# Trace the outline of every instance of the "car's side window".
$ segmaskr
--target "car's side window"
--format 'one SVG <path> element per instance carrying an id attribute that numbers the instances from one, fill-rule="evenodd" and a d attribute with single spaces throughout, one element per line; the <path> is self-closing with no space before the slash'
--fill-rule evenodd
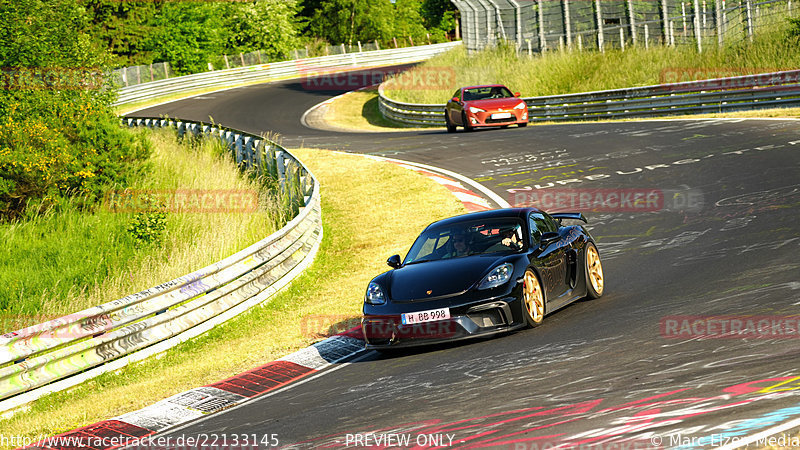
<path id="1" fill-rule="evenodd" d="M 552 232 L 557 231 L 556 225 L 550 217 L 540 213 L 531 213 L 529 217 L 529 225 L 533 244 L 539 242 L 542 234 L 546 232 Z"/>
<path id="2" fill-rule="evenodd" d="M 453 94 L 451 98 L 459 98 L 460 100 L 461 94 L 461 89 L 457 89 L 459 90 L 456 90 L 454 94 Z"/>

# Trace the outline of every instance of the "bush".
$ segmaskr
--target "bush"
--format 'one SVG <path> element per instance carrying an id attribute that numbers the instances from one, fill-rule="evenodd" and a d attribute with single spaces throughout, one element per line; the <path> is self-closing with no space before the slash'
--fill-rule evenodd
<path id="1" fill-rule="evenodd" d="M 0 92 L 0 220 L 20 218 L 30 203 L 40 209 L 59 204 L 71 196 L 80 197 L 84 207 L 94 205 L 109 185 L 125 185 L 142 170 L 151 149 L 142 139 L 123 129 L 110 107 L 114 91 L 103 81 L 102 70 L 105 54 L 92 46 L 88 38 L 79 31 L 86 25 L 85 11 L 71 0 L 0 0 L 4 12 L 0 19 L 0 27 L 15 39 L 0 41 L 0 65 L 3 69 L 3 81 Z"/>

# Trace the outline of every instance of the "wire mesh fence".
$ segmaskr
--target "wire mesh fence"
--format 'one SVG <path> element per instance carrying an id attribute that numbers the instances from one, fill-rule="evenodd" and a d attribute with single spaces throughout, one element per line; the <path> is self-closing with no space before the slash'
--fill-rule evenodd
<path id="1" fill-rule="evenodd" d="M 768 26 L 775 17 L 800 12 L 799 0 L 524 0 L 453 0 L 461 15 L 463 40 L 468 52 L 493 46 L 502 41 L 513 43 L 519 51 L 529 53 L 568 48 L 577 50 L 592 49 L 603 51 L 608 48 L 624 48 L 633 45 L 648 47 L 652 45 L 693 45 L 700 51 L 706 45 L 721 45 L 727 42 L 749 39 L 761 28 Z"/>
<path id="2" fill-rule="evenodd" d="M 312 45 L 292 50 L 283 58 L 271 58 L 266 52 L 260 51 L 230 55 L 213 56 L 208 63 L 207 71 L 230 69 L 291 60 L 297 60 L 315 57 L 356 53 L 385 49 L 387 48 L 376 41 L 370 42 L 362 42 L 358 41 L 350 44 L 328 45 Z M 167 62 L 158 62 L 153 64 L 125 67 L 113 70 L 111 74 L 112 82 L 119 86 L 127 87 L 149 82 L 161 80 L 177 76 Z M 422 42 L 414 42 L 413 38 L 408 37 L 404 38 L 395 37 L 390 42 L 389 48 L 403 48 L 430 44 L 430 38 Z"/>

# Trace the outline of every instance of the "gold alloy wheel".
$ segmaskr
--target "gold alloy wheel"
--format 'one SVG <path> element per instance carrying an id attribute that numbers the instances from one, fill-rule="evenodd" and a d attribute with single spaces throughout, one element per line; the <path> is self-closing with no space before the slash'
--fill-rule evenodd
<path id="1" fill-rule="evenodd" d="M 525 272 L 523 284 L 523 296 L 526 310 L 532 322 L 536 324 L 541 323 L 544 317 L 544 304 L 541 286 L 532 270 L 529 269 Z"/>
<path id="2" fill-rule="evenodd" d="M 592 244 L 587 247 L 587 266 L 590 282 L 598 297 L 603 294 L 604 282 L 603 271 L 599 255 L 596 249 Z"/>

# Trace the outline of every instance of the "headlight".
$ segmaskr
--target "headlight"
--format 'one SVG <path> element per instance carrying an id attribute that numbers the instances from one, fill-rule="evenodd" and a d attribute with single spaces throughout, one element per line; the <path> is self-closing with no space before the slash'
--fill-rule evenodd
<path id="1" fill-rule="evenodd" d="M 513 271 L 513 265 L 510 263 L 504 263 L 493 270 L 485 277 L 478 287 L 478 289 L 487 289 L 500 286 L 504 284 L 512 277 Z"/>
<path id="2" fill-rule="evenodd" d="M 514 109 L 526 109 L 527 107 L 526 103 L 525 102 L 521 102 L 521 103 L 514 107 Z"/>
<path id="3" fill-rule="evenodd" d="M 485 110 L 483 109 L 478 108 L 474 107 L 469 107 L 469 111 L 474 114 L 477 113 L 481 112 L 485 112 Z"/>
<path id="4" fill-rule="evenodd" d="M 365 302 L 369 304 L 376 305 L 381 305 L 386 303 L 385 297 L 379 284 L 374 282 L 370 282 L 365 297 Z"/>

